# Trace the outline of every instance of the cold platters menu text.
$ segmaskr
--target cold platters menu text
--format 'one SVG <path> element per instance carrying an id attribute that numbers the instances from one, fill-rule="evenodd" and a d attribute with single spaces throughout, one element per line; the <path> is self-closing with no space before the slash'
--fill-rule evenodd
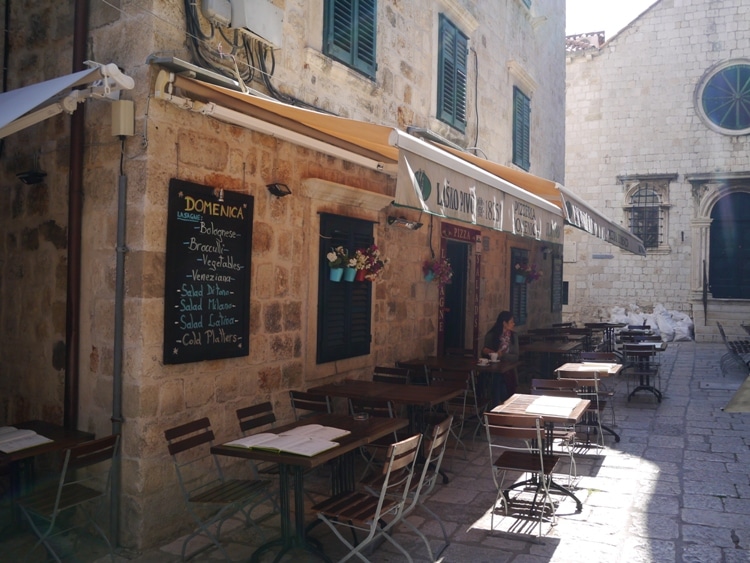
<path id="1" fill-rule="evenodd" d="M 163 361 L 166 365 L 248 355 L 249 330 L 250 265 L 252 242 L 253 196 L 221 190 L 175 179 L 170 180 L 167 227 L 164 345 Z"/>

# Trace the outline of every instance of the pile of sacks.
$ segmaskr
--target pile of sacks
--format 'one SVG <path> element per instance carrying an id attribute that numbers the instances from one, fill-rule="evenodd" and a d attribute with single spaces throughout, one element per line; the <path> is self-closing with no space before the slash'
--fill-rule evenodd
<path id="1" fill-rule="evenodd" d="M 684 313 L 677 311 L 667 311 L 662 304 L 656 304 L 652 313 L 643 313 L 638 306 L 631 304 L 627 308 L 619 307 L 613 307 L 610 312 L 610 322 L 619 323 L 625 323 L 629 325 L 648 325 L 654 333 L 660 335 L 662 341 L 690 341 L 694 339 L 694 324 L 690 317 Z"/>

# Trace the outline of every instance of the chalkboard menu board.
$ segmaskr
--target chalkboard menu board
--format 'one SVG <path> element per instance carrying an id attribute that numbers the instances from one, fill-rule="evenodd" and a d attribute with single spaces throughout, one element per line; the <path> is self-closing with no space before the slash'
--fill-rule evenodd
<path id="1" fill-rule="evenodd" d="M 253 196 L 217 189 L 171 178 L 169 188 L 166 257 L 165 310 L 163 361 L 166 365 L 249 355 L 249 310 L 253 209 Z"/>

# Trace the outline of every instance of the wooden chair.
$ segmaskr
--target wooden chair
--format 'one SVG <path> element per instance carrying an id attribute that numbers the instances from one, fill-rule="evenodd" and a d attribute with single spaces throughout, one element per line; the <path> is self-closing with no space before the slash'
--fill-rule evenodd
<path id="1" fill-rule="evenodd" d="M 403 384 L 408 384 L 410 380 L 410 370 L 407 368 L 380 366 L 376 366 L 373 371 L 373 376 L 372 380 L 386 383 Z"/>
<path id="2" fill-rule="evenodd" d="M 547 437 L 551 436 L 555 445 L 559 446 L 565 452 L 569 459 L 569 477 L 568 481 L 569 487 L 572 483 L 573 479 L 577 477 L 577 471 L 574 450 L 577 443 L 577 434 L 575 425 L 556 425 L 551 433 L 547 432 Z M 559 380 L 539 379 L 532 379 L 530 387 L 531 394 L 564 397 L 578 398 L 577 389 L 577 382 L 571 380 L 557 379 Z"/>
<path id="3" fill-rule="evenodd" d="M 251 516 L 255 508 L 266 502 L 274 503 L 268 491 L 268 481 L 255 479 L 249 480 L 230 479 L 225 478 L 217 456 L 210 453 L 214 438 L 209 419 L 205 417 L 167 430 L 164 433 L 177 475 L 181 491 L 189 514 L 198 527 L 185 538 L 181 552 L 182 560 L 186 560 L 186 551 L 189 543 L 197 536 L 204 535 L 212 542 L 191 553 L 189 558 L 214 545 L 228 562 L 232 560 L 220 540 L 222 525 L 240 512 L 244 517 L 245 524 L 254 526 L 263 536 L 263 532 Z M 207 517 L 205 509 L 211 509 Z"/>
<path id="4" fill-rule="evenodd" d="M 321 413 L 328 414 L 332 412 L 330 400 L 328 396 L 294 390 L 290 390 L 289 393 L 294 416 L 296 421 Z"/>
<path id="5" fill-rule="evenodd" d="M 507 472 L 519 472 L 530 475 L 530 479 L 524 483 L 534 485 L 535 492 L 526 515 L 533 517 L 538 510 L 539 537 L 542 535 L 542 526 L 545 514 L 549 514 L 549 521 L 555 522 L 555 508 L 550 496 L 549 485 L 553 471 L 559 460 L 559 456 L 544 451 L 544 418 L 522 415 L 510 415 L 488 412 L 484 415 L 493 481 L 497 489 L 497 494 L 491 515 L 491 531 L 494 530 L 494 520 L 495 508 L 500 501 L 507 516 L 510 512 L 513 504 L 521 504 L 521 494 L 510 500 L 510 490 L 504 489 Z"/>
<path id="6" fill-rule="evenodd" d="M 467 419 L 467 402 L 469 390 L 471 386 L 471 371 L 457 370 L 432 370 L 430 373 L 430 385 L 450 387 L 463 389 L 463 393 L 439 406 L 437 411 L 431 413 L 430 418 L 434 420 L 435 416 L 441 418 L 447 415 L 452 416 L 453 422 L 450 429 L 450 433 L 456 441 L 454 449 L 460 444 L 463 450 L 463 457 L 467 460 L 467 454 L 466 447 L 462 438 L 464 426 Z"/>
<path id="7" fill-rule="evenodd" d="M 93 527 L 104 540 L 109 548 L 110 557 L 114 563 L 114 553 L 109 539 L 99 524 L 105 516 L 102 511 L 108 498 L 113 460 L 118 453 L 119 435 L 111 435 L 106 437 L 82 443 L 65 450 L 58 483 L 51 487 L 43 487 L 17 499 L 16 503 L 38 540 L 29 553 L 42 544 L 55 561 L 60 562 L 62 557 L 54 550 L 60 546 L 51 539 L 81 526 L 75 517 L 67 518 L 63 517 L 79 509 L 85 516 L 85 523 Z M 104 473 L 92 469 L 101 465 L 106 465 Z M 64 519 L 63 529 L 55 528 Z"/>
<path id="8" fill-rule="evenodd" d="M 596 444 L 599 449 L 604 448 L 604 432 L 602 426 L 602 413 L 607 407 L 607 402 L 600 392 L 600 379 L 595 372 L 584 372 L 573 375 L 560 372 L 558 373 L 559 380 L 566 380 L 573 383 L 573 388 L 579 398 L 589 400 L 590 404 L 578 424 L 586 429 L 586 442 L 591 444 L 591 433 L 594 432 L 596 436 Z"/>
<path id="9" fill-rule="evenodd" d="M 618 363 L 623 363 L 622 353 L 618 352 L 582 352 L 580 358 L 582 362 Z M 610 408 L 610 414 L 613 426 L 616 426 L 616 415 L 614 405 L 615 389 L 605 386 L 604 381 L 600 379 L 599 396 L 600 400 L 606 401 Z"/>
<path id="10" fill-rule="evenodd" d="M 382 538 L 392 544 L 410 563 L 413 561 L 410 555 L 396 540 L 390 532 L 402 519 L 413 476 L 422 436 L 417 434 L 402 441 L 392 444 L 388 449 L 385 462 L 381 470 L 382 484 L 377 494 L 364 490 L 342 493 L 313 506 L 319 520 L 326 524 L 349 551 L 340 561 L 356 556 L 365 561 L 362 551 L 376 540 Z M 361 541 L 352 543 L 341 532 L 351 533 L 356 539 L 357 532 L 362 532 L 366 535 Z"/>
<path id="11" fill-rule="evenodd" d="M 360 478 L 360 480 L 365 478 L 375 465 L 383 463 L 386 454 L 390 445 L 399 440 L 399 436 L 395 431 L 394 433 L 374 441 L 360 448 L 360 452 L 366 464 L 365 468 Z M 394 405 L 388 400 L 369 398 L 353 398 L 349 400 L 349 410 L 352 415 L 364 413 L 371 417 L 378 417 L 391 418 L 395 417 Z"/>

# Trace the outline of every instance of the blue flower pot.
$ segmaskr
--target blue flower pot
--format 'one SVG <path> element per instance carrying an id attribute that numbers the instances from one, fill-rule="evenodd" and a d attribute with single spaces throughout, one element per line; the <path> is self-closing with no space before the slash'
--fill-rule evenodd
<path id="1" fill-rule="evenodd" d="M 430 271 L 424 275 L 424 280 L 427 282 L 431 282 L 434 278 L 435 277 L 434 272 Z"/>
<path id="2" fill-rule="evenodd" d="M 344 268 L 330 268 L 330 272 L 329 279 L 334 282 L 340 282 L 343 276 L 344 272 Z"/>
<path id="3" fill-rule="evenodd" d="M 520 274 L 516 274 L 515 277 L 515 283 L 516 283 L 520 284 L 525 283 L 526 280 L 524 275 Z"/>
<path id="4" fill-rule="evenodd" d="M 357 270 L 354 268 L 348 267 L 344 269 L 343 277 L 344 281 L 349 282 L 353 282 L 355 278 Z"/>

